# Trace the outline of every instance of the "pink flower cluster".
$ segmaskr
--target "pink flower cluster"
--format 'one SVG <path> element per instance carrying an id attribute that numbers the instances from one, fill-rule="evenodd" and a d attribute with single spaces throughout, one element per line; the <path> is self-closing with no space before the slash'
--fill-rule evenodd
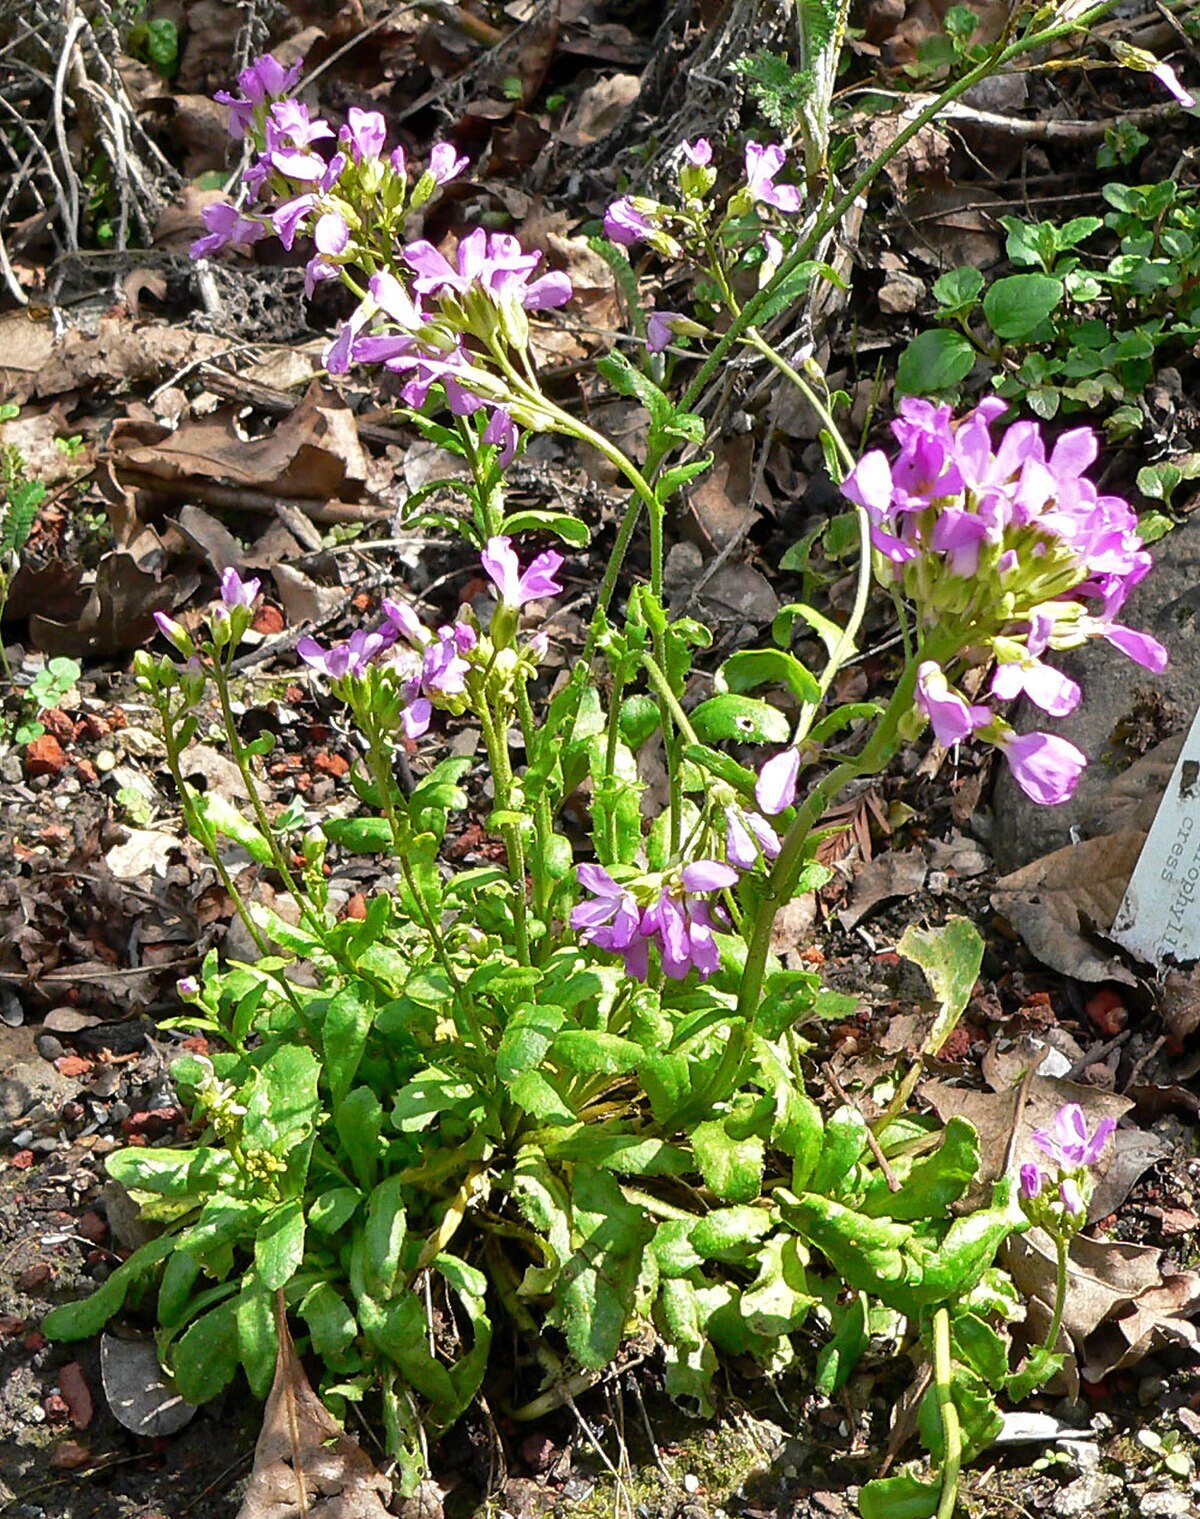
<path id="1" fill-rule="evenodd" d="M 253 137 L 260 152 L 243 177 L 249 205 L 213 204 L 202 211 L 207 234 L 191 245 L 193 257 L 204 257 L 231 243 L 254 243 L 273 234 L 289 252 L 299 236 L 313 239 L 305 274 L 306 295 L 355 264 L 372 272 L 367 298 L 342 328 L 324 357 L 330 371 L 343 372 L 353 363 L 381 363 L 411 376 L 403 394 L 410 405 L 421 406 L 434 382 L 443 382 L 452 411 L 467 416 L 496 398 L 477 394 L 482 379 L 475 353 L 464 338 L 471 326 L 463 311 L 467 298 L 478 293 L 498 308 L 510 302 L 527 311 L 558 307 L 572 298 L 572 286 L 566 274 L 551 272 L 532 278 L 543 256 L 525 252 L 512 235 L 475 230 L 459 242 L 455 267 L 428 240 L 414 241 L 399 251 L 409 276 L 406 286 L 397 276 L 391 248 L 405 209 L 416 209 L 439 187 L 459 177 L 470 164 L 450 143 L 437 143 L 430 151 L 428 167 L 409 194 L 407 160 L 399 145 L 388 154 L 386 123 L 381 113 L 353 107 L 339 132 L 287 94 L 299 81 L 300 63 L 285 71 L 269 54 L 239 75 L 240 97 L 221 91 L 216 98 L 230 107 L 230 134 Z M 502 466 L 515 452 L 518 432 L 507 410 L 494 405 L 483 441 L 498 446 Z M 432 310 L 425 310 L 421 298 L 433 298 Z M 321 147 L 334 144 L 337 149 L 327 157 Z"/>
<path id="2" fill-rule="evenodd" d="M 642 981 L 648 975 L 650 947 L 657 947 L 665 974 L 679 981 L 695 968 L 704 981 L 719 967 L 719 953 L 714 934 L 730 927 L 721 909 L 705 894 L 734 887 L 740 875 L 778 857 L 781 841 L 762 813 L 777 815 L 793 803 L 799 769 L 799 752 L 789 748 L 762 766 L 755 792 L 760 812 L 732 804 L 726 807 L 725 862 L 713 859 L 696 859 L 676 870 L 621 885 L 599 864 L 578 865 L 577 880 L 592 896 L 573 910 L 570 922 L 585 942 L 623 957 L 627 973 Z"/>
<path id="3" fill-rule="evenodd" d="M 295 647 L 300 658 L 334 682 L 364 679 L 374 667 L 388 674 L 397 686 L 403 703 L 399 723 L 406 737 L 416 739 L 428 731 L 435 705 L 447 705 L 466 693 L 471 655 L 480 640 L 474 627 L 462 620 L 431 633 L 408 602 L 386 597 L 382 603 L 385 620 L 381 627 L 372 631 L 357 628 L 349 639 L 327 648 L 311 637 L 301 638 Z M 553 551 L 537 556 L 523 573 L 509 538 L 491 538 L 480 562 L 496 588 L 500 604 L 515 611 L 532 601 L 556 595 L 563 589 L 554 577 L 563 557 Z"/>
<path id="4" fill-rule="evenodd" d="M 843 494 L 865 510 L 888 579 L 899 585 L 918 611 L 924 643 L 988 648 L 998 660 L 989 694 L 1002 703 L 1023 694 L 1052 717 L 1067 716 L 1082 698 L 1078 684 L 1042 661 L 1043 654 L 1102 638 L 1148 669 L 1162 671 L 1168 654 L 1158 641 L 1115 620 L 1130 592 L 1152 566 L 1131 507 L 1119 497 L 1101 494 L 1084 473 L 1097 457 L 1097 437 L 1089 427 L 1065 432 L 1048 451 L 1037 423 L 1017 421 L 993 444 L 990 428 L 1007 405 L 991 397 L 958 422 L 948 407 L 906 398 L 892 427 L 901 449 L 893 460 L 879 449 L 865 454 L 843 484 Z M 975 734 L 1001 748 L 1022 788 L 1039 803 L 1053 804 L 1070 798 L 1087 758 L 1065 738 L 1041 732 L 1019 735 L 982 702 L 970 702 L 955 687 L 936 658 L 918 668 L 916 702 L 945 746 Z"/>
<path id="5" fill-rule="evenodd" d="M 1046 1207 L 1048 1187 L 1056 1183 L 1058 1203 L 1064 1216 L 1078 1227 L 1084 1220 L 1090 1186 L 1086 1173 L 1099 1162 L 1104 1148 L 1117 1126 L 1115 1119 L 1105 1118 L 1098 1123 L 1094 1132 L 1089 1132 L 1086 1116 L 1079 1104 L 1066 1104 L 1056 1112 L 1050 1131 L 1039 1127 L 1033 1131 L 1032 1140 L 1056 1168 L 1053 1178 L 1039 1163 L 1031 1162 L 1021 1165 L 1019 1187 L 1021 1199 L 1027 1204 L 1039 1204 L 1031 1209 L 1038 1222 L 1052 1221 Z"/>

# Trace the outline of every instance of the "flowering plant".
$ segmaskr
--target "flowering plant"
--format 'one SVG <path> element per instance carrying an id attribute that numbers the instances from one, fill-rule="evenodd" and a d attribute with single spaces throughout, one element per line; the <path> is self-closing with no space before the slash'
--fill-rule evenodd
<path id="1" fill-rule="evenodd" d="M 242 1369 L 261 1394 L 275 1370 L 277 1293 L 321 1366 L 330 1406 L 372 1396 L 407 1491 L 423 1474 L 428 1442 L 459 1418 L 483 1386 L 497 1317 L 528 1338 L 543 1377 L 506 1411 L 531 1419 L 601 1378 L 636 1325 L 659 1338 L 667 1391 L 703 1413 L 721 1352 L 779 1371 L 794 1361 L 801 1327 L 827 1335 L 814 1378 L 826 1395 L 843 1385 L 872 1334 L 910 1324 L 931 1345 L 936 1376 L 920 1425 L 940 1470 L 932 1483 L 907 1472 L 864 1489 L 863 1513 L 931 1513 L 952 1494 L 960 1461 L 991 1439 L 1012 1293 L 991 1262 L 1004 1237 L 1027 1226 L 1015 1177 L 1003 1178 L 987 1207 L 953 1218 L 979 1164 L 975 1130 L 890 1110 L 872 1125 L 848 1102 L 826 1117 L 806 1091 L 804 1021 L 848 1009 L 809 973 L 784 969 L 770 949 L 778 907 L 829 877 L 815 857 L 820 818 L 847 783 L 880 770 L 927 717 L 944 743 L 975 735 L 998 746 L 1039 800 L 1061 800 L 1079 763 L 1060 739 L 1015 733 L 992 708 L 959 692 L 963 671 L 995 659 L 994 700 L 1025 692 L 1053 712 L 1069 710 L 1079 694 L 1042 656 L 1098 635 L 1154 667 L 1158 646 L 1113 620 L 1147 562 L 1127 508 L 1085 478 L 1095 447 L 1078 433 L 1047 449 L 1032 425 L 1016 423 L 992 449 L 990 402 L 965 419 L 910 402 L 896 424 L 901 456 L 855 459 L 838 433 L 819 372 L 787 363 L 755 323 L 792 305 L 824 268 L 812 256 L 838 207 L 797 228 L 806 201 L 778 145 L 746 144 L 740 181 L 722 200 L 712 144 L 681 145 L 677 204 L 622 195 L 604 218 L 612 242 L 691 259 L 721 292 L 729 322 L 681 399 L 669 394 L 668 344 L 709 336 L 707 324 L 671 311 L 652 315 L 640 365 L 614 351 L 597 364 L 604 379 L 648 411 L 647 455 L 636 461 L 545 393 L 532 355 L 531 320 L 570 302 L 570 282 L 504 232 L 468 231 L 450 257 L 424 239 L 401 241 L 407 219 L 469 164 L 447 143 L 414 175 L 378 113 L 353 109 L 337 131 L 291 94 L 299 77 L 268 57 L 241 75 L 229 126 L 254 144 L 242 205 L 209 208 L 197 257 L 235 241 L 308 239 L 307 286 L 340 279 L 358 302 L 325 354 L 330 371 L 377 364 L 399 375 L 411 419 L 464 461 L 462 531 L 494 596 L 434 627 L 396 595 L 342 643 L 300 639 L 296 654 L 354 721 L 356 816 L 272 812 L 256 772 L 271 737 L 241 738 L 231 682 L 260 586 L 227 571 L 216 611 L 199 629 L 158 617 L 173 656 L 140 655 L 137 675 L 159 715 L 188 828 L 204 845 L 257 950 L 252 964 L 206 962 L 178 1022 L 218 1046 L 174 1066 L 199 1128 L 189 1149 L 128 1148 L 108 1164 L 165 1232 L 133 1254 L 87 1302 L 57 1309 L 47 1328 L 63 1337 L 90 1333 L 156 1280 L 160 1351 L 187 1399 L 204 1402 Z M 735 652 L 714 671 L 715 695 L 688 709 L 686 678 L 708 630 L 663 605 L 664 518 L 672 496 L 706 467 L 697 387 L 734 342 L 762 354 L 819 409 L 832 467 L 857 512 L 862 546 L 854 607 L 845 627 L 797 603 L 775 648 Z M 631 491 L 570 678 L 546 692 L 547 613 L 573 567 L 557 549 L 528 557 L 513 540 L 534 530 L 581 549 L 588 529 L 562 512 L 507 510 L 503 472 L 531 431 L 556 432 L 601 450 Z M 888 705 L 827 709 L 834 678 L 854 651 L 874 569 L 904 606 L 905 655 Z M 186 754 L 211 689 L 250 800 L 248 816 L 187 782 Z M 360 918 L 338 915 L 324 868 L 329 848 L 381 855 L 385 877 Z M 411 783 L 399 754 L 452 722 L 477 729 L 486 757 L 486 786 L 469 754 L 441 759 Z M 496 848 L 472 868 L 451 870 L 441 850 L 450 815 L 484 799 Z M 669 780 L 662 814 L 645 820 L 637 750 L 660 742 Z M 616 611 L 625 554 L 644 520 L 650 572 Z M 813 673 L 791 649 L 793 622 L 818 630 L 828 659 Z M 592 834 L 578 862 L 563 810 L 586 795 Z M 289 917 L 254 899 L 258 871 L 296 908 Z M 784 691 L 795 720 L 753 691 Z M 735 292 L 748 270 L 759 288 L 743 307 Z"/>

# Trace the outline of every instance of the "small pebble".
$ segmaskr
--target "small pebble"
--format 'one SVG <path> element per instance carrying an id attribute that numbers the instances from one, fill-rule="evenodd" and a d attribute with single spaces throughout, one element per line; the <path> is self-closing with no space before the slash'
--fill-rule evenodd
<path id="1" fill-rule="evenodd" d="M 38 1052 L 45 1061 L 52 1061 L 66 1054 L 65 1046 L 52 1034 L 42 1033 L 37 1036 L 35 1043 Z"/>
<path id="2" fill-rule="evenodd" d="M 693 1494 L 699 1491 L 702 1485 L 700 1479 L 694 1473 L 686 1473 L 682 1480 L 684 1488 L 689 1494 Z"/>

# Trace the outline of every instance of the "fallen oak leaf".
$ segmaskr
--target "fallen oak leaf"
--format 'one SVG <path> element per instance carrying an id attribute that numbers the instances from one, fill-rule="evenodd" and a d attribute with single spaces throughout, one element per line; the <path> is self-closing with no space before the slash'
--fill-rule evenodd
<path id="1" fill-rule="evenodd" d="M 1109 1323 L 1089 1342 L 1082 1370 L 1085 1380 L 1097 1383 L 1110 1373 L 1136 1363 L 1164 1345 L 1184 1346 L 1195 1355 L 1200 1349 L 1200 1331 L 1192 1320 L 1200 1314 L 1200 1273 L 1188 1270 L 1167 1277 L 1157 1286 L 1150 1287 L 1134 1300 L 1129 1311 Z"/>
<path id="2" fill-rule="evenodd" d="M 376 1470 L 362 1449 L 333 1419 L 308 1382 L 288 1331 L 282 1290 L 275 1295 L 278 1349 L 274 1382 L 268 1398 L 247 1489 L 237 1519 L 388 1519 L 388 1504 L 392 1484 Z"/>
<path id="3" fill-rule="evenodd" d="M 1088 932 L 1093 926 L 1103 933 L 1111 927 L 1147 835 L 1138 829 L 1125 830 L 1069 844 L 1000 879 L 991 897 L 992 907 L 1013 926 L 1031 952 L 1047 967 L 1084 982 L 1114 981 L 1136 986 L 1136 978 L 1116 956 L 1105 954 Z"/>

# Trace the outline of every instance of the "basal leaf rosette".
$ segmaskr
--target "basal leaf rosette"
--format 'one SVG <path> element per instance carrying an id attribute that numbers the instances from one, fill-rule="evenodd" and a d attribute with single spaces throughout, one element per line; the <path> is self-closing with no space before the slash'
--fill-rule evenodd
<path id="1" fill-rule="evenodd" d="M 1067 431 L 1048 448 L 1038 423 L 1018 420 L 994 441 L 990 430 L 1007 405 L 991 397 L 957 421 L 948 407 L 906 397 L 892 428 L 901 450 L 891 460 L 881 449 L 865 453 L 841 489 L 869 518 L 877 577 L 900 592 L 916 614 L 919 662 L 916 674 L 915 707 L 932 725 L 937 740 L 948 747 L 974 735 L 1002 750 L 1023 790 L 1041 804 L 1055 804 L 1069 799 L 1088 760 L 1074 744 L 1052 732 L 1019 734 L 984 701 L 970 702 L 954 682 L 964 664 L 996 661 L 987 695 L 1000 704 L 1023 695 L 1052 717 L 1067 716 L 1083 696 L 1076 682 L 1044 662 L 1044 656 L 1102 638 L 1150 671 L 1161 672 L 1168 654 L 1159 641 L 1116 620 L 1128 596 L 1152 566 L 1132 508 L 1121 497 L 1103 494 L 1085 473 L 1098 457 L 1098 438 L 1090 427 Z"/>

